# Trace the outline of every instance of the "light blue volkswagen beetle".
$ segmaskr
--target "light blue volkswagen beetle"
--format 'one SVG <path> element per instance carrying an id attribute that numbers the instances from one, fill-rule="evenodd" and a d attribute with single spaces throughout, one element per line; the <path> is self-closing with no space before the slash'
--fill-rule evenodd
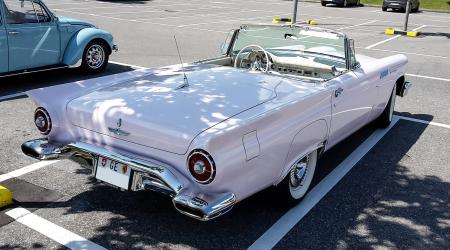
<path id="1" fill-rule="evenodd" d="M 117 51 L 117 46 L 113 44 L 113 36 L 109 32 L 102 30 L 87 22 L 54 15 L 41 0 L 0 0 L 1 4 L 0 9 L 1 14 L 0 33 L 0 75 L 20 74 L 25 72 L 36 71 L 65 67 L 81 67 L 86 73 L 97 73 L 103 71 L 108 64 L 109 56 L 113 50 Z"/>

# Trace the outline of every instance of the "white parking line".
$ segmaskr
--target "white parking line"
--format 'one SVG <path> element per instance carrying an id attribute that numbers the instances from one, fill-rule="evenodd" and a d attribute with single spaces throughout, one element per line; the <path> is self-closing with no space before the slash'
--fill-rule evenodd
<path id="1" fill-rule="evenodd" d="M 423 123 L 424 124 L 436 126 L 448 129 L 450 129 L 450 125 L 429 121 L 413 118 L 403 116 L 399 116 L 395 115 L 394 116 L 399 118 L 400 119 L 406 120 L 419 123 Z"/>
<path id="2" fill-rule="evenodd" d="M 15 178 L 28 173 L 34 171 L 52 164 L 58 162 L 58 160 L 53 160 L 51 161 L 41 161 L 27 166 L 8 173 L 0 175 L 0 182 L 13 178 Z"/>
<path id="3" fill-rule="evenodd" d="M 450 79 L 435 77 L 427 76 L 412 74 L 408 74 L 408 73 L 405 75 L 409 76 L 421 78 L 431 79 L 434 80 L 445 81 L 450 82 Z"/>
<path id="4" fill-rule="evenodd" d="M 256 17 L 252 18 L 236 18 L 232 21 L 228 20 L 224 20 L 208 22 L 198 23 L 182 25 L 176 26 L 179 28 L 189 27 L 193 26 L 204 25 L 220 23 L 229 23 L 239 21 L 249 21 L 261 19 L 265 19 L 269 17 L 273 17 L 274 16 L 272 13 L 272 15 Z M 290 13 L 285 13 L 280 16 L 289 14 Z"/>
<path id="5" fill-rule="evenodd" d="M 10 95 L 0 96 L 0 102 L 4 100 L 11 99 L 24 96 L 27 96 L 26 93 L 22 92 L 20 93 L 12 94 Z"/>
<path id="6" fill-rule="evenodd" d="M 301 203 L 291 209 L 284 215 L 248 248 L 253 250 L 260 249 L 271 249 L 320 201 L 358 162 L 372 149 L 395 124 L 399 121 L 399 117 L 394 117 L 392 122 L 388 128 L 377 130 L 367 139 L 341 163 L 329 174 L 308 193 Z"/>
<path id="7" fill-rule="evenodd" d="M 377 46 L 387 42 L 395 39 L 403 35 L 397 35 L 395 36 L 394 36 L 390 38 L 384 40 L 368 46 L 364 49 L 371 49 Z M 423 25 L 418 27 L 414 29 L 412 30 L 415 31 L 416 31 L 422 28 L 426 27 L 426 25 Z"/>
<path id="8" fill-rule="evenodd" d="M 433 55 L 424 54 L 418 53 L 408 52 L 392 50 L 380 49 L 373 48 L 369 49 L 362 47 L 357 47 L 355 48 L 361 49 L 365 49 L 375 51 L 391 52 L 404 54 L 411 55 L 419 56 L 424 57 L 438 58 L 443 59 L 448 59 L 449 57 Z"/>
<path id="9" fill-rule="evenodd" d="M 344 27 L 336 29 L 339 30 L 349 29 L 351 28 L 365 25 L 377 22 L 377 20 L 373 20 L 363 23 L 355 25 L 349 26 Z"/>
<path id="10" fill-rule="evenodd" d="M 148 67 L 139 66 L 125 63 L 123 63 L 115 61 L 108 61 L 111 63 L 124 66 L 130 67 L 138 70 L 143 69 L 147 69 Z"/>
<path id="11" fill-rule="evenodd" d="M 65 246 L 70 249 L 77 250 L 87 250 L 85 249 L 94 250 L 107 250 L 105 248 L 63 228 L 47 220 L 32 213 L 28 210 L 20 207 L 9 210 L 5 214 L 11 217 L 20 223 L 28 227 L 53 240 Z"/>

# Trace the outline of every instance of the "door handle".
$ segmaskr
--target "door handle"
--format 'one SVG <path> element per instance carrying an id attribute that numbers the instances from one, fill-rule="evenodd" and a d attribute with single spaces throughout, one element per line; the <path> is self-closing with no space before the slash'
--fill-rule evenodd
<path id="1" fill-rule="evenodd" d="M 9 31 L 8 34 L 11 35 L 17 35 L 20 33 L 17 31 Z"/>
<path id="2" fill-rule="evenodd" d="M 342 93 L 344 90 L 340 87 L 336 90 L 335 91 L 335 97 L 339 97 Z"/>

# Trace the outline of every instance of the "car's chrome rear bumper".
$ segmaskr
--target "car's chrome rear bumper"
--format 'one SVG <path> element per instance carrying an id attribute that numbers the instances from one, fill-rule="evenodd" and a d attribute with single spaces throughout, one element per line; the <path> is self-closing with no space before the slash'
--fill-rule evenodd
<path id="1" fill-rule="evenodd" d="M 166 194 L 172 197 L 173 204 L 178 211 L 184 214 L 199 220 L 206 221 L 217 217 L 229 211 L 234 205 L 236 201 L 236 196 L 232 193 L 228 193 L 211 195 L 207 194 L 194 194 L 184 186 L 173 173 L 161 163 L 145 161 L 134 159 L 124 155 L 112 152 L 103 148 L 81 142 L 71 143 L 65 146 L 61 147 L 49 143 L 46 138 L 29 141 L 22 144 L 22 150 L 26 155 L 40 160 L 63 159 L 69 159 L 79 163 L 83 166 L 92 169 L 95 175 L 95 170 L 96 162 L 99 156 L 123 163 L 132 168 L 131 185 L 131 191 L 146 190 L 151 190 Z"/>
<path id="2" fill-rule="evenodd" d="M 396 94 L 401 97 L 405 97 L 408 93 L 408 92 L 412 86 L 412 83 L 408 82 L 409 81 L 405 81 L 403 82 L 397 86 Z"/>

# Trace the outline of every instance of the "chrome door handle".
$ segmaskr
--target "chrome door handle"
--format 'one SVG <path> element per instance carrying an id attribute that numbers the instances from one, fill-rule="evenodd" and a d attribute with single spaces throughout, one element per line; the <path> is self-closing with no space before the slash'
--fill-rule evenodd
<path id="1" fill-rule="evenodd" d="M 336 90 L 335 91 L 335 97 L 339 97 L 342 93 L 344 90 L 340 87 Z"/>
<path id="2" fill-rule="evenodd" d="M 9 31 L 8 34 L 11 35 L 17 35 L 20 33 L 17 31 Z"/>

